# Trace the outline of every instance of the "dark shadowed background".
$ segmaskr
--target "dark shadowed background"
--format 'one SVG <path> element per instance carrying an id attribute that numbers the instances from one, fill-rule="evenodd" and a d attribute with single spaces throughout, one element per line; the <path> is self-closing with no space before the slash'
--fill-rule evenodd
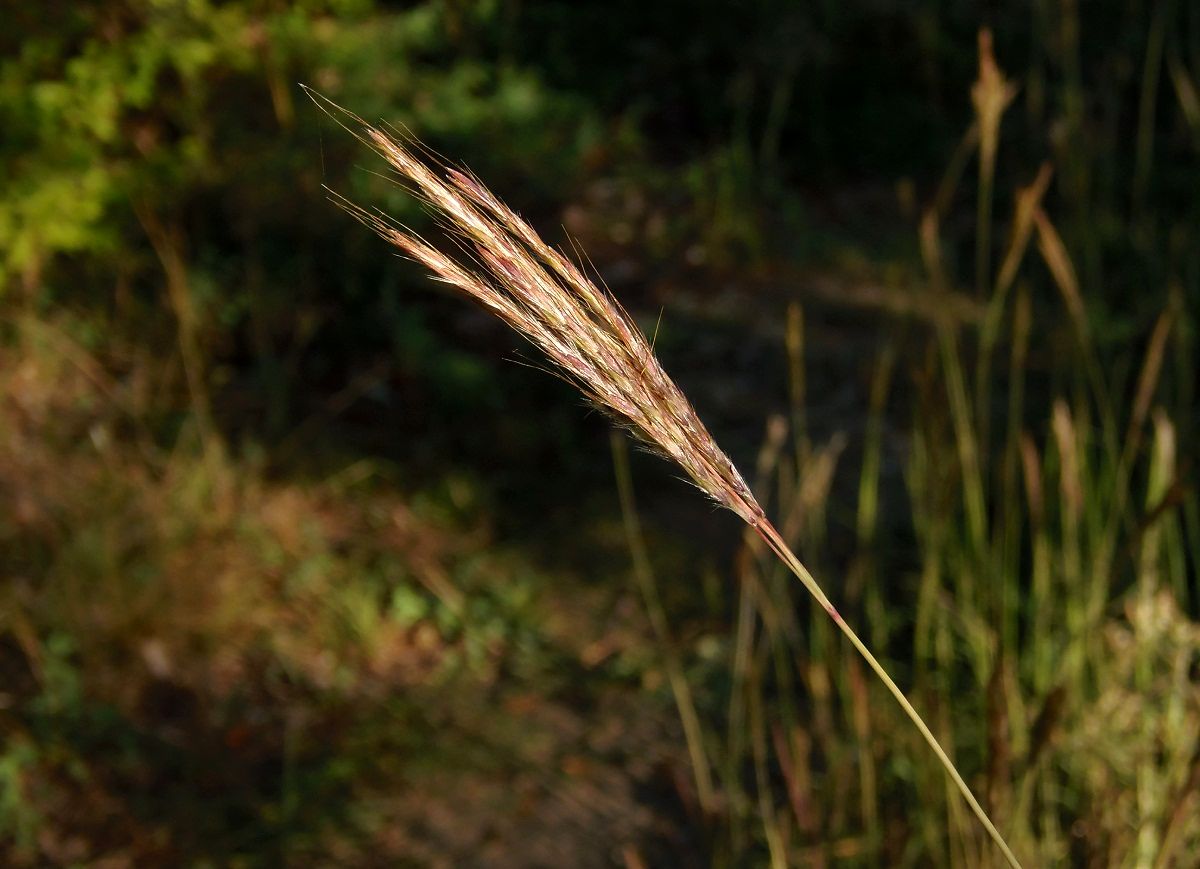
<path id="1" fill-rule="evenodd" d="M 304 97 L 301 82 L 365 118 L 406 128 L 451 163 L 467 165 L 550 240 L 578 253 L 655 339 L 657 352 L 805 560 L 927 718 L 1027 865 L 1185 865 L 1200 848 L 1200 501 L 1196 493 L 1196 338 L 1200 289 L 1200 7 L 1188 2 L 725 3 L 313 0 L 52 0 L 2 6 L 0 59 L 0 862 L 14 866 L 990 866 L 997 857 L 900 711 L 790 579 L 667 464 L 632 449 L 503 324 L 438 285 L 327 201 L 325 186 L 440 239 L 438 228 L 375 156 Z"/>

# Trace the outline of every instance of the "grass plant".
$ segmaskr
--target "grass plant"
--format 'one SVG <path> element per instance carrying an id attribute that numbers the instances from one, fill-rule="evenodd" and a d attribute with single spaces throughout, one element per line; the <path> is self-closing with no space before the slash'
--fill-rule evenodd
<path id="1" fill-rule="evenodd" d="M 378 129 L 313 91 L 308 91 L 318 106 L 385 158 L 398 177 L 433 211 L 458 246 L 461 257 L 450 257 L 380 211 L 366 210 L 333 193 L 334 201 L 441 281 L 463 291 L 529 339 L 587 396 L 663 456 L 679 465 L 699 489 L 721 506 L 735 512 L 803 586 L 881 680 L 935 754 L 951 780 L 1011 867 L 1020 863 L 927 724 L 829 598 L 768 517 L 744 479 L 706 429 L 688 400 L 660 366 L 649 340 L 608 292 L 596 286 L 575 263 L 549 244 L 469 173 L 444 165 L 432 166 L 419 156 L 420 143 Z M 973 498 L 973 538 L 982 538 L 982 504 Z M 754 704 L 748 709 L 752 729 L 761 730 L 761 707 Z M 961 380 L 951 399 L 963 414 L 966 406 Z M 754 752 L 761 779 L 765 774 L 765 754 L 760 743 Z M 774 861 L 780 860 L 777 836 L 769 836 Z M 949 337 L 942 345 L 947 358 L 956 351 Z"/>

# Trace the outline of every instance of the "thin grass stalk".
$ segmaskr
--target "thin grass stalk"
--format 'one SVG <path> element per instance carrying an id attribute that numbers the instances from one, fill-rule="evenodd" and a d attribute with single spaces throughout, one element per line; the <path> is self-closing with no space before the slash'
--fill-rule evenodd
<path id="1" fill-rule="evenodd" d="M 637 509 L 626 444 L 613 432 L 611 446 L 626 539 L 633 563 L 633 573 L 665 665 L 670 686 L 680 719 L 693 772 L 700 808 L 707 818 L 714 813 L 716 805 L 709 761 L 704 748 L 703 733 L 690 688 L 674 645 L 645 542 Z"/>
<path id="2" fill-rule="evenodd" d="M 786 731 L 779 723 L 772 726 L 772 736 L 776 755 L 786 786 L 793 818 L 801 837 L 809 836 L 816 828 L 814 814 L 812 810 L 811 775 L 808 758 L 809 738 L 806 732 L 796 724 Z"/>
<path id="3" fill-rule="evenodd" d="M 682 392 L 661 367 L 648 340 L 610 294 L 594 285 L 573 262 L 541 239 L 534 230 L 470 174 L 446 166 L 436 171 L 412 153 L 421 147 L 412 142 L 402 143 L 311 91 L 314 101 L 343 127 L 382 154 L 401 181 L 409 185 L 441 219 L 466 256 L 453 259 L 380 212 L 367 211 L 332 193 L 336 203 L 444 282 L 460 289 L 525 336 L 594 402 L 688 474 L 694 484 L 718 504 L 736 513 L 792 572 L 879 677 L 914 724 L 1011 867 L 1021 865 L 924 721 L 776 530 L 735 466 L 718 446 Z"/>
<path id="4" fill-rule="evenodd" d="M 788 573 L 773 556 L 767 563 L 758 565 L 758 573 L 745 576 L 742 582 L 751 582 L 762 591 L 759 612 L 765 629 L 761 641 L 764 656 L 768 656 L 775 680 L 771 690 L 778 705 L 776 716 L 790 732 L 798 729 L 799 715 L 796 707 L 798 663 L 793 652 L 800 647 L 802 634 L 795 617 L 795 608 L 791 599 L 792 586 Z M 796 485 L 798 478 L 803 476 L 803 465 L 798 474 L 784 449 L 788 436 L 788 425 L 782 416 L 773 416 L 768 420 L 766 434 L 756 465 L 756 490 L 770 491 L 770 479 L 773 474 L 779 481 L 779 504 L 794 503 L 801 501 L 803 486 Z M 761 705 L 767 690 L 765 661 L 754 673 L 760 677 L 750 688 L 755 692 L 753 702 Z M 791 780 L 789 753 L 777 753 L 779 765 L 786 779 Z M 747 529 L 745 544 L 761 555 L 761 541 Z M 797 456 L 805 454 L 808 447 L 796 445 Z M 794 795 L 789 784 L 789 799 Z M 761 584 L 756 580 L 761 574 Z"/>
<path id="5" fill-rule="evenodd" d="M 972 156 L 978 149 L 980 131 L 978 122 L 972 122 L 956 146 L 936 190 L 931 208 L 938 216 L 945 216 L 949 211 L 959 185 Z"/>
<path id="6" fill-rule="evenodd" d="M 868 550 L 873 547 L 877 527 L 884 410 L 897 354 L 895 344 L 889 342 L 884 348 L 876 365 L 870 388 L 870 402 L 864 442 L 864 453 L 859 485 L 856 529 L 859 545 Z"/>
<path id="7" fill-rule="evenodd" d="M 870 389 L 869 410 L 864 442 L 862 467 L 859 480 L 856 528 L 859 548 L 865 553 L 862 563 L 864 578 L 864 605 L 871 631 L 872 642 L 877 648 L 886 646 L 891 631 L 886 608 L 876 579 L 877 565 L 875 547 L 879 508 L 879 480 L 881 471 L 884 418 L 886 404 L 897 353 L 895 342 L 889 342 L 884 347 L 874 373 Z"/>
<path id="8" fill-rule="evenodd" d="M 982 562 L 986 560 L 986 552 L 988 537 L 986 504 L 977 433 L 973 423 L 966 389 L 962 362 L 955 333 L 950 326 L 939 324 L 938 336 L 956 445 L 961 468 L 962 486 L 969 533 L 974 556 Z"/>
<path id="9" fill-rule="evenodd" d="M 859 746 L 859 780 L 861 816 L 866 833 L 868 853 L 877 858 L 882 844 L 882 836 L 880 824 L 878 790 L 878 780 L 871 736 L 871 715 L 869 694 L 859 661 L 851 657 L 847 664 L 850 687 L 853 725 Z"/>
<path id="10" fill-rule="evenodd" d="M 990 297 L 989 274 L 991 266 L 991 221 L 993 190 L 994 162 L 981 163 L 978 182 L 977 227 L 976 242 L 976 292 L 978 298 L 985 299 Z"/>
<path id="11" fill-rule="evenodd" d="M 1053 646 L 1053 635 L 1051 631 L 1053 604 L 1051 585 L 1051 543 L 1046 527 L 1042 461 L 1032 437 L 1026 432 L 1022 432 L 1019 445 L 1029 519 L 1031 542 L 1030 590 L 1031 616 L 1030 641 L 1032 652 L 1030 659 L 1033 665 L 1031 676 L 1034 689 L 1043 693 L 1049 690 L 1054 675 L 1055 661 L 1058 656 Z"/>
<path id="12" fill-rule="evenodd" d="M 913 509 L 913 524 L 921 559 L 921 571 L 917 589 L 916 613 L 914 623 L 914 660 L 917 686 L 922 687 L 932 656 L 933 621 L 936 597 L 941 585 L 939 554 L 941 550 L 942 521 L 919 495 L 931 491 L 929 486 L 931 471 L 927 436 L 918 423 L 919 418 L 914 421 L 913 442 L 907 465 L 906 481 Z"/>
<path id="13" fill-rule="evenodd" d="M 739 584 L 739 596 L 731 666 L 732 678 L 728 716 L 728 733 L 724 771 L 731 808 L 728 834 L 731 852 L 736 855 L 743 849 L 746 836 L 745 825 L 742 814 L 746 798 L 741 785 L 741 773 L 743 757 L 746 750 L 745 740 L 747 712 L 756 619 L 754 596 L 751 582 L 742 580 Z M 744 564 L 738 573 L 750 571 L 748 550 L 743 550 Z"/>
<path id="14" fill-rule="evenodd" d="M 1049 163 L 1043 165 L 1033 182 L 1017 191 L 1010 241 L 986 309 L 979 336 L 979 348 L 975 380 L 976 410 L 980 432 L 981 452 L 987 456 L 990 443 L 991 407 L 991 366 L 993 352 L 998 341 L 1009 292 L 1013 285 L 1034 230 L 1034 216 L 1049 185 L 1052 173 Z"/>
<path id="15" fill-rule="evenodd" d="M 979 445 L 966 392 L 963 367 L 953 326 L 940 317 L 936 323 L 938 343 L 955 433 L 955 440 L 961 467 L 961 481 L 970 537 L 975 556 L 984 558 L 987 539 L 987 522 L 982 474 L 979 464 Z M 934 293 L 939 295 L 945 292 L 948 285 L 941 254 L 940 222 L 937 210 L 932 208 L 923 215 L 919 232 L 921 253 Z"/>
<path id="16" fill-rule="evenodd" d="M 1116 504 L 1113 511 L 1114 516 L 1123 514 L 1134 463 L 1142 440 L 1144 428 L 1161 375 L 1167 342 L 1174 324 L 1174 310 L 1169 306 L 1158 318 L 1149 340 L 1138 382 L 1129 422 L 1117 470 Z M 1115 536 L 1115 528 L 1111 535 Z"/>
<path id="17" fill-rule="evenodd" d="M 760 611 L 766 598 L 758 572 L 756 544 L 758 539 L 747 529 L 737 556 L 735 573 L 739 590 L 731 665 L 732 682 L 727 714 L 726 750 L 722 765 L 727 796 L 731 809 L 728 813 L 728 850 L 735 859 L 745 850 L 749 834 L 745 815 L 749 811 L 751 800 L 744 790 L 743 781 L 746 753 L 752 749 L 747 742 L 749 708 L 762 688 L 761 680 L 755 679 L 762 671 L 753 664 L 758 633 L 756 629 L 761 617 L 765 629 L 770 630 L 770 615 Z M 765 490 L 779 462 L 786 435 L 786 422 L 781 426 L 770 420 L 756 460 L 755 490 Z"/>
<path id="18" fill-rule="evenodd" d="M 1111 394 L 1090 329 L 1076 269 L 1058 232 L 1046 213 L 1039 207 L 1034 216 L 1040 254 L 1062 296 L 1073 324 L 1079 351 L 1083 357 L 1082 365 L 1093 400 L 1101 417 L 1103 442 L 1108 455 L 1115 459 L 1117 451 L 1117 425 L 1111 402 Z"/>
<path id="19" fill-rule="evenodd" d="M 783 837 L 776 816 L 774 795 L 768 768 L 767 727 L 765 717 L 763 692 L 755 691 L 750 695 L 749 710 L 749 721 L 751 737 L 751 749 L 759 814 L 768 846 L 771 869 L 787 869 L 788 862 Z M 763 678 L 762 669 L 767 663 L 761 656 L 755 667 L 760 685 Z"/>
<path id="20" fill-rule="evenodd" d="M 1166 415 L 1160 410 L 1154 414 L 1154 434 L 1146 483 L 1146 492 L 1144 504 L 1146 515 L 1150 517 L 1149 524 L 1141 533 L 1138 575 L 1139 593 L 1147 599 L 1159 590 L 1165 557 L 1172 548 L 1162 545 L 1162 539 L 1170 530 L 1171 511 L 1163 512 L 1158 509 L 1168 497 L 1170 488 L 1176 479 L 1176 456 L 1177 446 L 1174 426 Z"/>
<path id="21" fill-rule="evenodd" d="M 1022 591 L 1020 586 L 1021 564 L 1021 548 L 1024 535 L 1019 489 L 1020 467 L 1020 440 L 1024 410 L 1025 371 L 1032 324 L 1031 304 L 1028 287 L 1020 286 L 1014 307 L 1009 373 L 1009 389 L 1006 433 L 1004 447 L 1001 485 L 1003 510 L 1000 540 L 1002 634 L 1006 651 L 1016 652 Z"/>
<path id="22" fill-rule="evenodd" d="M 1082 515 L 1084 508 L 1084 477 L 1076 427 L 1067 403 L 1057 398 L 1053 407 L 1051 426 L 1057 450 L 1059 479 L 1061 554 L 1061 579 L 1064 592 L 1075 592 L 1064 595 L 1069 642 L 1065 669 L 1076 683 L 1083 670 L 1086 658 L 1082 646 L 1085 640 L 1088 606 L 1077 601 L 1078 591 L 1084 588 L 1083 556 L 1081 538 Z"/>
<path id="23" fill-rule="evenodd" d="M 1143 432 L 1155 391 L 1158 386 L 1167 343 L 1173 329 L 1175 312 L 1171 306 L 1160 314 L 1150 338 L 1139 376 L 1130 418 L 1119 455 L 1112 459 L 1111 480 L 1102 488 L 1111 492 L 1110 498 L 1103 504 L 1095 497 L 1084 500 L 1081 493 L 1077 496 L 1081 504 L 1086 503 L 1091 535 L 1097 541 L 1090 547 L 1089 578 L 1091 585 L 1091 596 L 1079 630 L 1080 635 L 1093 636 L 1095 627 L 1103 616 L 1103 607 L 1108 598 L 1112 577 L 1113 564 L 1118 554 L 1118 544 L 1121 525 L 1129 521 L 1128 509 L 1134 465 L 1142 442 Z M 1086 476 L 1086 451 L 1075 446 L 1068 457 L 1073 465 L 1070 469 L 1077 479 L 1074 487 L 1080 492 L 1094 492 L 1101 488 Z M 1073 549 L 1079 546 L 1080 532 L 1078 521 L 1073 529 L 1074 538 L 1067 538 Z M 1078 560 L 1082 577 L 1082 556 Z M 1056 424 L 1059 410 L 1056 406 Z M 1083 511 L 1080 505 L 1075 512 Z"/>

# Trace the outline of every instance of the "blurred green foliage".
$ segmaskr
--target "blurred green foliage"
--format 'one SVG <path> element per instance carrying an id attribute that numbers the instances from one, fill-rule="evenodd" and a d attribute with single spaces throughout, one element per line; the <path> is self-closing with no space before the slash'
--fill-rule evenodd
<path id="1" fill-rule="evenodd" d="M 333 296 L 352 330 L 375 305 L 355 291 L 379 269 L 340 255 L 339 224 L 321 204 L 321 182 L 353 193 L 379 181 L 364 172 L 347 174 L 347 163 L 360 157 L 351 138 L 324 133 L 319 113 L 300 97 L 296 81 L 305 80 L 362 113 L 420 129 L 430 142 L 470 156 L 479 169 L 525 181 L 529 202 L 569 178 L 597 129 L 579 99 L 547 89 L 533 69 L 502 62 L 472 34 L 496 29 L 503 16 L 501 4 L 418 4 L 398 11 L 368 2 L 136 2 L 53 3 L 14 11 L 0 40 L 4 62 L 0 79 L 0 174 L 6 191 L 0 206 L 0 285 L 23 288 L 31 303 L 65 301 L 105 310 L 121 304 L 124 319 L 140 322 L 137 299 L 154 305 L 159 272 L 174 256 L 185 259 L 190 303 L 203 343 L 214 351 L 252 333 L 261 358 L 324 319 Z M 392 189 L 382 199 L 399 217 L 415 216 L 410 198 Z"/>
<path id="2" fill-rule="evenodd" d="M 6 132 L 0 147 L 0 285 L 56 299 L 105 282 L 149 294 L 158 260 L 145 241 L 153 227 L 180 230 L 201 316 L 223 334 L 259 334 L 260 350 L 276 349 L 296 304 L 323 320 L 331 283 L 339 286 L 339 314 L 354 326 L 373 321 L 379 257 L 316 204 L 319 183 L 370 199 L 402 219 L 417 218 L 409 197 L 347 168 L 363 156 L 348 136 L 322 133 L 323 120 L 298 94 L 302 80 L 359 113 L 416 129 L 429 144 L 467 163 L 522 207 L 548 204 L 597 168 L 640 176 L 661 198 L 684 197 L 673 219 L 692 222 L 717 246 L 763 256 L 764 208 L 797 212 L 795 189 L 827 193 L 842 185 L 910 176 L 927 186 L 961 134 L 977 26 L 987 22 L 1022 89 L 1019 107 L 1005 123 L 1000 197 L 1037 161 L 1050 157 L 1059 168 L 1064 229 L 1103 320 L 1130 316 L 1123 281 L 1163 279 L 1168 262 L 1196 271 L 1196 198 L 1179 194 L 1195 186 L 1200 117 L 1191 71 L 1200 61 L 1200 26 L 1189 4 L 1162 3 L 1143 10 L 1106 2 L 1081 11 L 1043 1 L 989 22 L 973 4 L 793 4 L 769 0 L 728 8 L 718 4 L 427 2 L 394 5 L 363 0 L 295 2 L 84 1 L 13 8 L 0 42 L 0 120 Z M 848 219 L 878 223 L 868 212 Z"/>

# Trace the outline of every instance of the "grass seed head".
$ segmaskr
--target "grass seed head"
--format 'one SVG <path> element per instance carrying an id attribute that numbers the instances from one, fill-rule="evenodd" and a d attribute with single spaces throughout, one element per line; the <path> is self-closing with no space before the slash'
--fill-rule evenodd
<path id="1" fill-rule="evenodd" d="M 461 256 L 451 257 L 378 211 L 367 211 L 332 193 L 336 203 L 444 282 L 462 290 L 532 341 L 591 399 L 644 439 L 650 446 L 681 466 L 700 489 L 755 527 L 765 516 L 741 475 L 713 439 L 686 398 L 662 368 L 647 339 L 619 303 L 557 249 L 543 241 L 533 228 L 471 175 L 418 155 L 421 146 L 380 130 L 310 91 L 315 101 L 356 136 L 377 151 L 432 212 L 458 246 Z"/>

